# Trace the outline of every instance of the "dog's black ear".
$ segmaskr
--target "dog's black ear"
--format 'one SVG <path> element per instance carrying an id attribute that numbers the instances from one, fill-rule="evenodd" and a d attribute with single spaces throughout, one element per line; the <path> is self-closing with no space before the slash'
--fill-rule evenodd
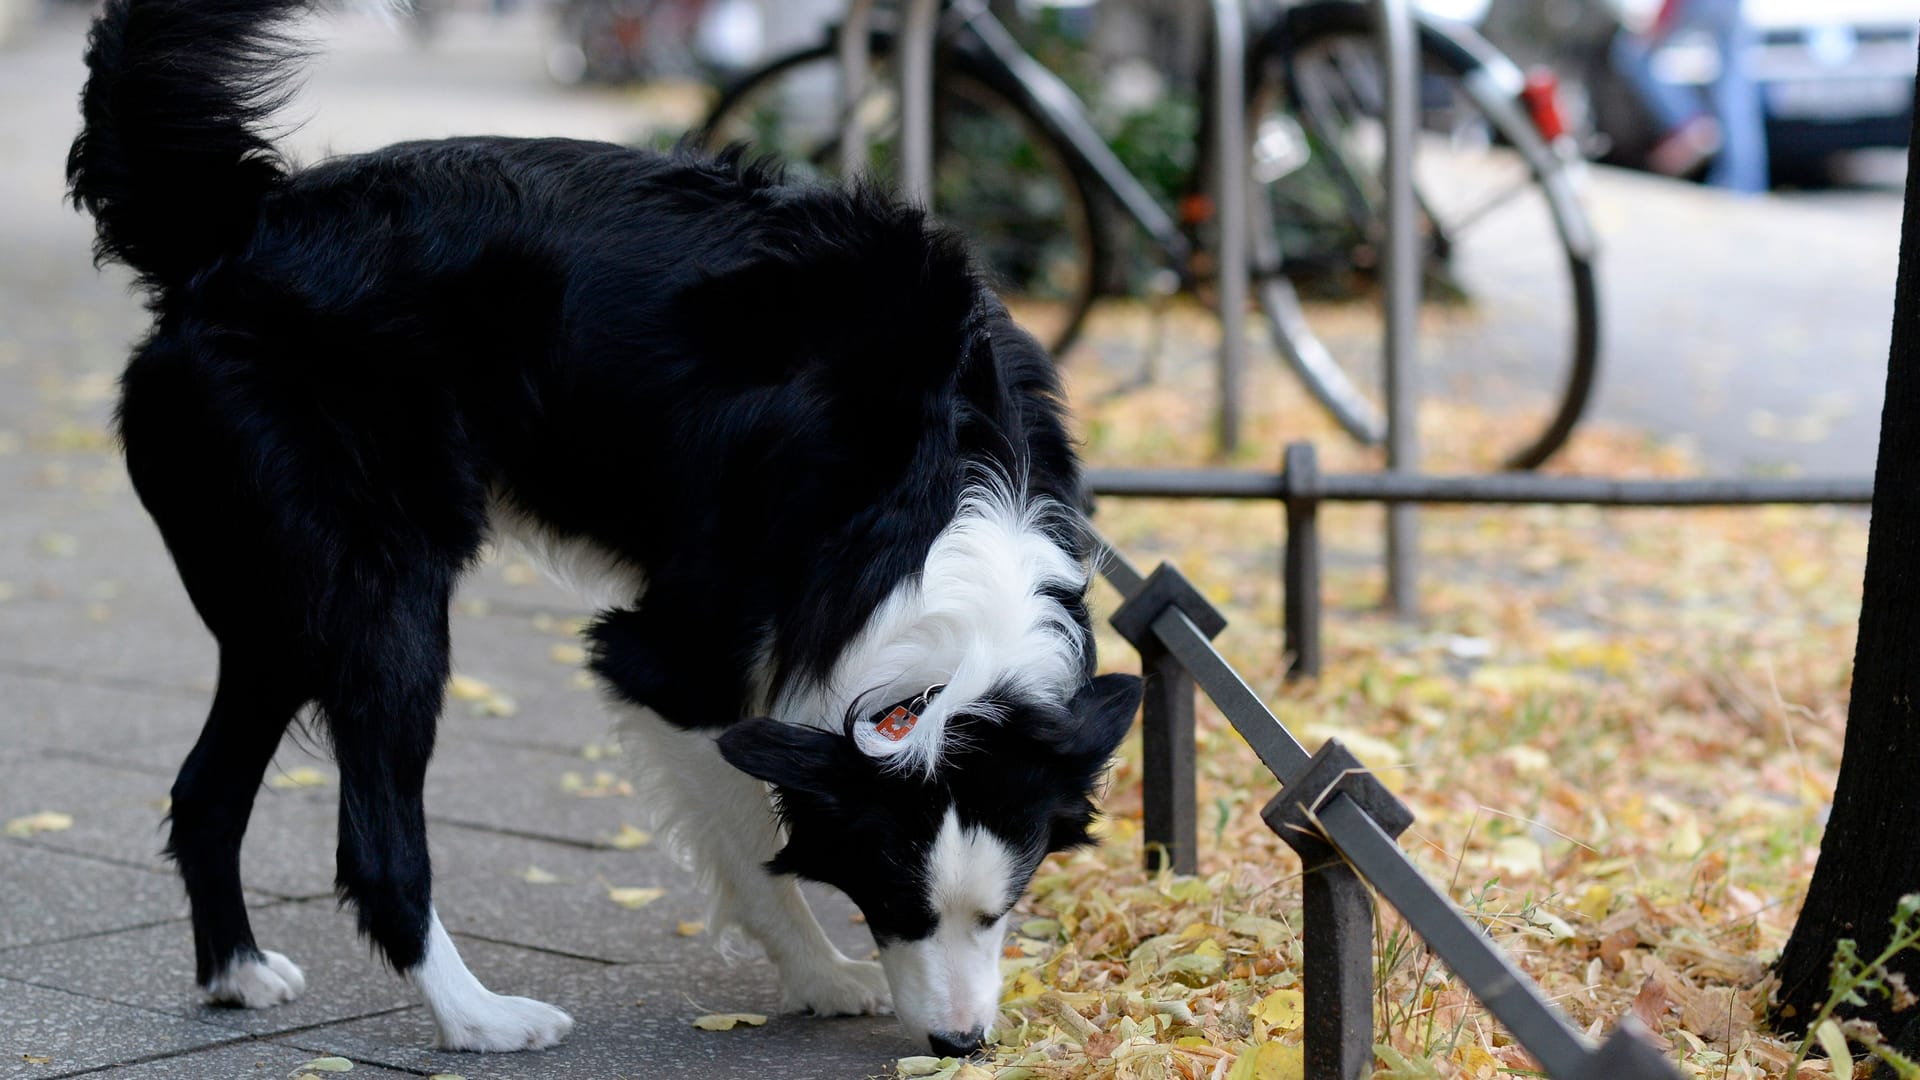
<path id="1" fill-rule="evenodd" d="M 843 734 L 786 723 L 770 718 L 757 718 L 736 723 L 719 737 L 716 743 L 724 760 L 749 775 L 777 786 L 782 792 L 804 794 L 818 799 L 830 795 L 843 779 L 849 747 Z"/>
<path id="2" fill-rule="evenodd" d="M 1047 847 L 1049 853 L 1070 850 L 1094 845 L 1095 841 L 1089 831 L 1096 811 L 1091 801 L 1085 797 L 1075 797 L 1063 802 L 1052 811 L 1049 817 L 1049 833 Z"/>
<path id="3" fill-rule="evenodd" d="M 1069 724 L 1056 745 L 1056 750 L 1063 756 L 1103 763 L 1113 753 L 1130 729 L 1142 697 L 1142 682 L 1139 676 L 1115 673 L 1097 677 L 1075 695 L 1068 705 Z"/>

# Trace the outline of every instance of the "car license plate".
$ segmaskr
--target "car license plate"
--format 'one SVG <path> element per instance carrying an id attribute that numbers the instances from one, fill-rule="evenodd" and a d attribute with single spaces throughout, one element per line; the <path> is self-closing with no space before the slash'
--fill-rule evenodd
<path id="1" fill-rule="evenodd" d="M 1839 120 L 1893 115 L 1904 111 L 1912 101 L 1912 84 L 1910 80 L 1893 78 L 1815 78 L 1774 82 L 1767 85 L 1766 94 L 1769 111 L 1773 116 L 1784 119 Z"/>

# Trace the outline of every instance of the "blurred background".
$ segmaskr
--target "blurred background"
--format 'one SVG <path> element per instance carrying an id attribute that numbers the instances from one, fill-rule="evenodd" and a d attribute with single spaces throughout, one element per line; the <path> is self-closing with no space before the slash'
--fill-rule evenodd
<path id="1" fill-rule="evenodd" d="M 1613 427 L 1681 447 L 1710 472 L 1870 472 L 1886 356 L 1920 0 L 1425 0 L 1423 11 L 1513 59 L 1594 237 L 1590 314 L 1568 299 L 1566 246 L 1547 214 L 1433 240 L 1423 338 L 1430 458 L 1441 466 L 1498 466 L 1501 434 L 1541 421 L 1522 416 L 1526 365 L 1540 366 L 1543 399 L 1557 393 L 1577 319 L 1593 325 L 1596 375 L 1582 430 Z M 1041 336 L 1073 340 L 1064 357 L 1078 390 L 1105 395 L 1208 370 L 1219 331 L 1207 318 L 1207 185 L 1202 147 L 1207 5 L 1189 0 L 1016 1 L 991 5 L 1024 50 L 1066 80 L 1128 171 L 1197 238 L 1194 262 L 1173 266 L 1102 193 L 1059 164 L 992 92 L 943 75 L 935 209 L 979 238 L 991 266 Z M 711 135 L 805 158 L 803 103 L 833 96 L 803 78 L 827 62 L 780 67 L 822 43 L 841 6 L 826 0 L 420 0 L 410 13 L 362 4 L 312 20 L 316 62 L 286 120 L 284 140 L 303 161 L 411 138 L 463 133 L 550 134 L 668 146 L 721 111 Z M 0 362 L 98 353 L 108 371 L 140 322 L 115 271 L 97 277 L 87 262 L 88 222 L 61 204 L 63 154 L 73 132 L 88 4 L 82 0 L 0 0 Z M 1379 336 L 1365 230 L 1338 238 L 1338 259 L 1317 262 L 1312 231 L 1282 215 L 1272 225 L 1315 332 L 1362 383 Z M 1450 184 L 1472 222 L 1509 208 L 1491 168 L 1504 142 L 1496 125 L 1452 119 L 1447 78 L 1430 70 L 1423 86 L 1422 198 L 1434 223 L 1447 218 Z M 1335 197 L 1338 185 L 1302 166 L 1317 131 L 1255 105 L 1254 168 L 1277 209 Z M 1338 437 L 1309 401 L 1273 391 L 1279 431 Z M 1284 351 L 1256 312 L 1249 324 L 1259 367 Z M 1364 102 L 1342 105 L 1352 143 L 1365 143 Z M 1256 2 L 1249 13 L 1256 35 L 1289 5 Z M 1470 381 L 1501 368 L 1507 399 Z M 1365 79 L 1340 84 L 1364 100 Z M 1168 299 L 1183 284 L 1196 298 Z"/>

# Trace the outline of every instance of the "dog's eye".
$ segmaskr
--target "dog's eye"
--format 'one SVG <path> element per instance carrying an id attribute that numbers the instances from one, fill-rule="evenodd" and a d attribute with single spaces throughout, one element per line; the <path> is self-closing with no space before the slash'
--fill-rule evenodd
<path id="1" fill-rule="evenodd" d="M 999 921 L 999 916 L 987 913 L 981 913 L 976 915 L 976 922 L 979 928 L 985 930 L 990 930 L 995 928 Z"/>

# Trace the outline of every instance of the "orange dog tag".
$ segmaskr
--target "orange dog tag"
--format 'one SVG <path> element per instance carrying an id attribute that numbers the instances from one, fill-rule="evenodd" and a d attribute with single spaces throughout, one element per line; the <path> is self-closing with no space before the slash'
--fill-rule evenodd
<path id="1" fill-rule="evenodd" d="M 891 741 L 898 742 L 907 736 L 918 721 L 918 716 L 911 712 L 905 705 L 895 707 L 878 722 L 876 729 L 878 733 Z"/>

